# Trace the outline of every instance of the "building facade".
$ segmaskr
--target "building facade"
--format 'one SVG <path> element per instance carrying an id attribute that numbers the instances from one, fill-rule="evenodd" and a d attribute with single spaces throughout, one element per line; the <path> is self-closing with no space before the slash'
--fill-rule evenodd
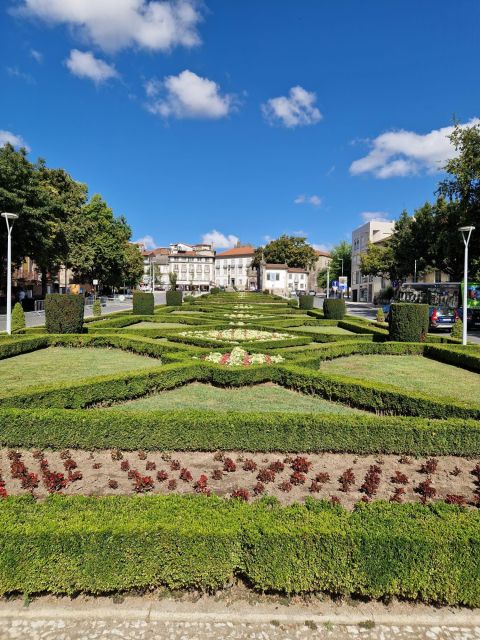
<path id="1" fill-rule="evenodd" d="M 251 266 L 255 251 L 251 245 L 229 249 L 215 256 L 215 283 L 217 287 L 233 288 L 244 291 L 248 290 L 252 291 L 258 289 L 258 276 L 257 269 Z"/>
<path id="2" fill-rule="evenodd" d="M 174 243 L 169 246 L 169 271 L 177 274 L 177 288 L 181 290 L 204 291 L 208 291 L 215 283 L 215 252 L 210 244 L 204 244 L 190 245 L 183 243 Z"/>
<path id="3" fill-rule="evenodd" d="M 318 274 L 326 270 L 331 261 L 331 256 L 329 252 L 324 251 L 316 250 L 317 259 L 313 267 L 310 269 L 308 277 L 308 290 L 316 290 L 319 288 L 317 284 Z"/>
<path id="4" fill-rule="evenodd" d="M 361 272 L 360 264 L 362 254 L 367 252 L 369 243 L 381 243 L 387 239 L 392 235 L 394 228 L 394 222 L 386 221 L 377 221 L 373 220 L 362 225 L 352 232 L 352 263 L 351 284 L 352 300 L 360 302 L 374 302 L 381 289 L 383 289 L 389 284 L 388 280 L 380 277 L 368 276 L 364 276 Z"/>

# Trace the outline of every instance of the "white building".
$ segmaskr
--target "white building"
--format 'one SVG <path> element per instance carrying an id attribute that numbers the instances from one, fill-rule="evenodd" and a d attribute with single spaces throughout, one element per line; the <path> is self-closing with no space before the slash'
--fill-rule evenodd
<path id="1" fill-rule="evenodd" d="M 389 284 L 389 280 L 380 277 L 368 276 L 364 276 L 361 272 L 360 266 L 362 254 L 367 252 L 369 243 L 380 243 L 384 241 L 392 235 L 394 228 L 394 222 L 386 221 L 377 221 L 373 220 L 366 223 L 356 229 L 352 233 L 352 269 L 351 280 L 352 300 L 362 302 L 373 302 L 378 293 Z"/>
<path id="2" fill-rule="evenodd" d="M 288 296 L 291 292 L 300 291 L 306 291 L 308 284 L 308 273 L 305 269 L 297 268 L 290 268 L 285 264 L 267 264 L 261 264 L 261 287 L 263 291 L 267 291 L 275 295 Z"/>
<path id="3" fill-rule="evenodd" d="M 287 275 L 287 287 L 289 292 L 302 291 L 306 291 L 307 289 L 309 274 L 305 269 L 297 268 L 288 268 Z"/>
<path id="4" fill-rule="evenodd" d="M 229 249 L 215 256 L 215 284 L 220 287 L 234 287 L 239 290 L 257 290 L 258 282 L 257 270 L 251 267 L 255 251 L 251 245 Z"/>
<path id="5" fill-rule="evenodd" d="M 190 245 L 183 243 L 170 244 L 169 259 L 169 271 L 177 274 L 177 287 L 182 290 L 195 290 L 208 291 L 214 284 L 214 268 L 215 252 L 210 244 L 202 244 Z"/>

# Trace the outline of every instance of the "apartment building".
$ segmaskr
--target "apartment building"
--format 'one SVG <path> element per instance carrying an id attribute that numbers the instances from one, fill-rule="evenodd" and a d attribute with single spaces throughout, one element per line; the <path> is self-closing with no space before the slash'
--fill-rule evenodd
<path id="1" fill-rule="evenodd" d="M 308 278 L 309 274 L 305 269 L 297 268 L 290 268 L 285 264 L 271 264 L 265 263 L 260 266 L 261 284 L 262 291 L 268 291 L 274 294 L 288 297 L 292 292 L 299 291 L 308 291 Z"/>
<path id="2" fill-rule="evenodd" d="M 352 265 L 351 282 L 352 300 L 362 302 L 373 302 L 379 292 L 389 284 L 389 281 L 381 277 L 365 276 L 361 273 L 360 265 L 361 261 L 361 255 L 367 251 L 369 243 L 382 243 L 392 235 L 394 228 L 394 222 L 386 221 L 377 221 L 373 220 L 367 222 L 356 229 L 352 233 Z"/>
<path id="3" fill-rule="evenodd" d="M 175 243 L 169 245 L 169 270 L 177 274 L 177 287 L 181 290 L 193 290 L 208 291 L 215 283 L 215 252 L 210 244 L 203 243 L 194 245 L 189 245 L 185 243 Z"/>
<path id="4" fill-rule="evenodd" d="M 238 290 L 256 290 L 258 287 L 258 274 L 256 268 L 252 268 L 251 264 L 254 257 L 255 249 L 248 245 L 229 249 L 215 256 L 215 285 L 221 287 L 234 287 Z"/>

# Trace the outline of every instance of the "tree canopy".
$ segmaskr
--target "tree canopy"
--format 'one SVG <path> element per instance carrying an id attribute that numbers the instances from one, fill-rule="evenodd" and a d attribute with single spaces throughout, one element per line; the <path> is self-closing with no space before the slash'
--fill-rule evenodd
<path id="1" fill-rule="evenodd" d="M 273 264 L 286 264 L 290 267 L 294 267 L 308 269 L 316 262 L 317 257 L 314 249 L 307 243 L 306 238 L 294 236 L 283 235 L 278 238 L 268 243 L 265 247 L 261 247 L 256 250 L 252 265 L 258 267 L 262 261 Z"/>

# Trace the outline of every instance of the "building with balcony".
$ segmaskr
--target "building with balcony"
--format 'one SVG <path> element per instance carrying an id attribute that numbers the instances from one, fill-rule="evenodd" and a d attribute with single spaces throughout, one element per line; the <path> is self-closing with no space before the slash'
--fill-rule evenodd
<path id="1" fill-rule="evenodd" d="M 253 247 L 248 245 L 229 249 L 215 256 L 215 284 L 220 287 L 230 288 L 235 288 L 238 290 L 256 290 L 258 287 L 258 274 L 257 269 L 251 266 L 255 251 Z"/>
<path id="2" fill-rule="evenodd" d="M 210 244 L 203 243 L 194 245 L 190 245 L 183 243 L 174 243 L 169 246 L 169 253 L 168 257 L 169 265 L 169 272 L 173 272 L 177 274 L 177 287 L 181 290 L 187 290 L 208 291 L 215 283 L 214 276 L 215 264 L 215 252 Z"/>
<path id="3" fill-rule="evenodd" d="M 389 280 L 378 276 L 364 276 L 361 272 L 361 255 L 367 252 L 369 243 L 381 243 L 388 239 L 392 234 L 394 229 L 394 222 L 388 221 L 377 221 L 373 220 L 367 222 L 356 229 L 352 233 L 352 264 L 351 283 L 352 301 L 365 302 L 374 302 L 379 292 L 389 284 Z"/>

